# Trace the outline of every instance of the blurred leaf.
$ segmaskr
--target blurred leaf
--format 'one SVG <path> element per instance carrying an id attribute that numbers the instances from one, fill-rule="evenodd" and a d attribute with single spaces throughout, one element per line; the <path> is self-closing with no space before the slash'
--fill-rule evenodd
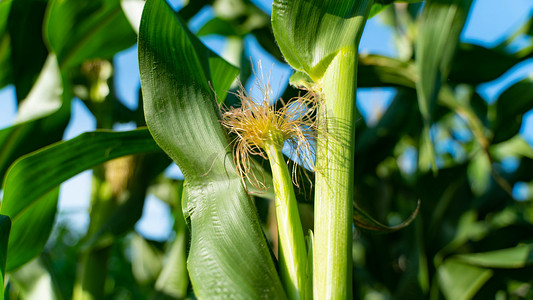
<path id="1" fill-rule="evenodd" d="M 85 133 L 75 138 L 32 153 L 15 162 L 10 169 L 4 183 L 4 194 L 0 209 L 0 213 L 7 215 L 12 219 L 13 224 L 9 244 L 9 257 L 6 270 L 10 271 L 22 265 L 42 251 L 51 231 L 57 207 L 57 197 L 61 183 L 79 173 L 111 159 L 126 155 L 159 150 L 146 129 L 124 132 L 95 132 Z"/>
<path id="2" fill-rule="evenodd" d="M 130 23 L 135 32 L 138 34 L 140 23 L 141 21 L 142 11 L 144 7 L 145 1 L 143 0 L 121 0 L 121 4 L 122 10 L 123 10 L 126 17 Z"/>
<path id="3" fill-rule="evenodd" d="M 414 67 L 412 63 L 404 62 L 397 59 L 376 55 L 361 55 L 359 59 L 358 73 L 358 87 L 399 86 L 415 88 L 416 76 Z"/>
<path id="4" fill-rule="evenodd" d="M 195 0 L 193 1 L 187 0 L 184 1 L 185 6 L 178 11 L 179 16 L 185 21 L 187 22 L 196 15 L 203 8 L 207 5 L 212 5 L 214 1 L 215 0 Z"/>
<path id="5" fill-rule="evenodd" d="M 69 92 L 63 89 L 61 77 L 55 56 L 50 55 L 36 83 L 33 87 L 28 97 L 24 100 L 19 108 L 15 123 L 13 126 L 0 130 L 0 143 L 2 146 L 0 149 L 0 178 L 3 179 L 8 168 L 18 157 L 60 140 L 63 136 L 63 132 L 69 120 L 70 114 L 70 103 Z"/>
<path id="6" fill-rule="evenodd" d="M 425 124 L 425 147 L 434 173 L 437 169 L 433 146 L 431 143 L 429 128 L 431 125 L 433 112 L 437 101 L 440 88 L 443 82 L 447 79 L 451 66 L 452 60 L 460 34 L 467 17 L 472 0 L 426 0 L 418 25 L 419 31 L 419 35 L 416 41 L 416 71 L 419 79 L 416 82 L 416 86 L 420 111 L 423 117 Z"/>
<path id="7" fill-rule="evenodd" d="M 471 184 L 472 191 L 479 196 L 485 193 L 488 189 L 490 185 L 491 179 L 491 164 L 487 156 L 480 153 L 474 157 L 468 166 L 467 172 L 469 180 Z"/>
<path id="8" fill-rule="evenodd" d="M 332 60 L 340 49 L 347 48 L 356 48 L 363 30 L 358 30 L 365 22 L 369 0 L 338 2 L 340 1 L 289 1 L 275 0 L 273 4 L 272 21 L 273 32 L 279 47 L 286 60 L 294 69 L 305 72 L 315 81 L 321 78 Z"/>
<path id="9" fill-rule="evenodd" d="M 13 0 L 4 0 L 0 2 L 0 89 L 12 82 L 12 76 L 11 53 L 11 40 L 8 29 L 8 20 L 11 7 Z"/>
<path id="10" fill-rule="evenodd" d="M 353 218 L 355 227 L 356 226 L 364 229 L 382 232 L 393 232 L 403 228 L 409 225 L 415 219 L 418 214 L 420 207 L 420 201 L 418 201 L 416 209 L 413 212 L 408 218 L 397 225 L 393 226 L 384 225 L 370 216 L 369 214 L 359 208 L 358 206 L 354 206 L 354 214 Z"/>
<path id="11" fill-rule="evenodd" d="M 146 196 L 148 187 L 153 179 L 167 168 L 171 161 L 163 151 L 155 153 L 139 154 L 134 156 L 134 170 L 129 180 L 123 197 L 121 196 L 120 203 L 108 218 L 95 233 L 85 237 L 86 241 L 82 244 L 82 248 L 85 252 L 91 248 L 103 248 L 111 246 L 115 242 L 116 238 L 130 231 L 142 216 Z"/>
<path id="12" fill-rule="evenodd" d="M 528 244 L 526 245 L 519 245 L 513 248 L 504 249 L 481 253 L 463 254 L 454 256 L 454 258 L 466 263 L 480 267 L 491 268 L 522 268 L 531 265 L 533 262 L 533 244 Z"/>
<path id="13" fill-rule="evenodd" d="M 155 286 L 157 294 L 169 296 L 178 299 L 182 299 L 186 297 L 189 281 L 187 268 L 186 247 L 186 235 L 179 233 L 172 243 L 167 253 L 161 272 L 158 277 Z M 159 299 L 157 296 L 153 299 Z"/>
<path id="14" fill-rule="evenodd" d="M 17 99 L 21 100 L 27 97 L 44 64 L 48 54 L 42 35 L 43 33 L 42 28 L 47 2 L 40 0 L 13 0 L 9 17 L 8 24 L 11 42 L 11 59 L 13 80 L 16 88 Z"/>
<path id="15" fill-rule="evenodd" d="M 71 99 L 63 99 L 62 96 L 65 92 L 62 82 L 60 71 L 58 67 L 56 57 L 53 55 L 49 55 L 43 69 L 36 82 L 26 99 L 23 100 L 19 107 L 15 121 L 16 125 L 17 124 L 44 117 L 49 115 L 57 111 L 61 108 L 63 103 Z"/>
<path id="16" fill-rule="evenodd" d="M 390 4 L 384 4 L 374 3 L 372 6 L 368 17 L 369 19 L 375 16 L 381 12 L 382 11 L 386 9 Z"/>
<path id="17" fill-rule="evenodd" d="M 415 130 L 418 132 L 422 122 L 420 117 L 413 117 L 413 113 L 417 113 L 417 108 L 415 100 L 416 96 L 413 90 L 407 90 L 403 89 L 398 91 L 387 109 L 376 125 L 368 128 L 363 128 L 360 126 L 356 133 L 356 144 L 355 153 L 361 157 L 365 157 L 365 159 L 356 161 L 355 166 L 356 173 L 364 173 L 375 170 L 378 164 L 392 154 L 394 147 L 398 142 L 403 134 L 408 134 L 410 130 Z M 360 197 L 360 200 L 365 199 L 365 197 Z"/>
<path id="18" fill-rule="evenodd" d="M 490 270 L 477 267 L 462 263 L 460 261 L 453 259 L 448 259 L 437 269 L 440 287 L 447 300 L 464 300 L 471 299 L 492 275 L 492 271 Z"/>
<path id="19" fill-rule="evenodd" d="M 154 281 L 161 270 L 163 257 L 161 250 L 138 234 L 134 234 L 131 243 L 131 255 L 132 271 L 135 278 L 139 284 L 144 285 Z"/>
<path id="20" fill-rule="evenodd" d="M 188 231 L 180 204 L 173 209 L 175 221 L 174 228 L 176 232 L 176 236 L 170 247 L 167 251 L 163 267 L 155 284 L 155 288 L 158 295 L 166 295 L 178 299 L 182 299 L 186 297 L 189 281 L 189 277 L 187 269 L 187 247 Z M 185 196 L 183 192 L 183 182 L 178 182 L 175 192 L 179 202 L 181 202 L 181 198 Z M 159 299 L 157 296 L 153 299 Z"/>
<path id="21" fill-rule="evenodd" d="M 118 52 L 135 44 L 136 35 L 122 10 L 120 0 L 51 0 L 44 28 L 47 42 L 57 55 L 60 67 L 62 69 L 78 65 L 86 60 L 95 58 L 110 59 Z"/>
<path id="22" fill-rule="evenodd" d="M 496 49 L 492 49 L 472 44 L 460 43 L 452 64 L 449 76 L 451 80 L 463 83 L 474 84 L 495 80 L 506 72 L 512 67 L 528 57 L 520 57 L 517 55 L 503 53 Z"/>
<path id="23" fill-rule="evenodd" d="M 506 157 L 511 156 L 521 156 L 533 159 L 533 147 L 529 144 L 521 137 L 521 136 L 517 135 L 512 138 L 506 141 L 492 146 L 490 150 L 493 155 L 500 160 Z"/>
<path id="24" fill-rule="evenodd" d="M 61 299 L 55 288 L 52 276 L 45 266 L 41 258 L 40 257 L 33 260 L 23 267 L 10 275 L 10 278 L 15 282 L 17 287 L 20 291 L 21 299 L 39 299 L 54 300 Z"/>
<path id="25" fill-rule="evenodd" d="M 166 2 L 161 0 L 148 0 L 145 6 L 141 23 L 139 42 L 139 56 L 145 115 L 150 131 L 159 145 L 178 164 L 186 179 L 187 201 L 184 213 L 190 217 L 191 236 L 188 266 L 196 296 L 200 298 L 223 297 L 238 299 L 265 297 L 274 299 L 286 297 L 275 269 L 252 202 L 246 192 L 233 164 L 226 134 L 218 121 L 219 113 L 213 91 L 222 99 L 237 74 L 237 70 L 203 46 L 199 40 L 189 32 L 181 19 L 175 15 Z"/>
<path id="26" fill-rule="evenodd" d="M 497 143 L 507 140 L 517 134 L 522 123 L 523 114 L 533 109 L 533 80 L 528 78 L 516 83 L 503 92 L 496 101 L 494 110 L 496 114 L 496 118 L 492 124 L 492 129 L 494 133 L 493 143 Z"/>
<path id="27" fill-rule="evenodd" d="M 196 35 L 199 36 L 214 34 L 225 36 L 239 36 L 238 30 L 232 23 L 227 20 L 220 18 L 215 17 L 207 22 L 197 33 Z"/>
<path id="28" fill-rule="evenodd" d="M 5 270 L 6 264 L 8 243 L 11 226 L 11 221 L 9 217 L 4 215 L 0 215 L 0 299 L 4 299 L 5 276 L 6 274 Z"/>

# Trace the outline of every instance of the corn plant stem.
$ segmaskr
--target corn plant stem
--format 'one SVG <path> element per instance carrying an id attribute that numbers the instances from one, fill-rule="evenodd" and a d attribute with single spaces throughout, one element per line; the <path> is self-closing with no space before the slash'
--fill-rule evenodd
<path id="1" fill-rule="evenodd" d="M 313 279 L 314 299 L 352 299 L 352 252 L 353 184 L 355 133 L 355 112 L 357 51 L 355 47 L 346 47 L 339 51 L 327 69 L 322 80 L 321 103 L 319 119 L 319 134 L 317 146 L 317 162 L 315 204 L 315 215 L 313 255 Z"/>
<path id="2" fill-rule="evenodd" d="M 268 157 L 271 166 L 275 191 L 275 200 L 279 242 L 279 255 L 280 269 L 282 282 L 290 299 L 308 299 L 312 296 L 311 290 L 307 291 L 306 282 L 307 254 L 304 236 L 299 214 L 297 202 L 294 191 L 290 174 L 282 153 L 279 143 L 270 142 L 265 145 L 264 149 Z"/>
<path id="3" fill-rule="evenodd" d="M 111 246 L 95 249 L 90 249 L 86 252 L 82 254 L 73 293 L 73 300 L 92 300 L 103 299 L 105 292 L 105 283 L 107 276 L 107 266 L 110 254 Z M 106 221 L 116 206 L 116 202 L 110 190 L 109 184 L 105 180 L 105 169 L 102 165 L 94 169 L 91 203 L 90 220 L 89 228 L 86 236 L 89 237 L 96 233 Z"/>

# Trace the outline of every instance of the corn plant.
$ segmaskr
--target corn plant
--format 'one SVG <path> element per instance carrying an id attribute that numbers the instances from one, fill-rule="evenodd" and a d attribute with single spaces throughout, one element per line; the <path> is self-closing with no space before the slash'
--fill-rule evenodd
<path id="1" fill-rule="evenodd" d="M 347 299 L 483 299 L 492 298 L 527 299 L 532 297 L 531 192 L 525 201 L 517 201 L 513 189 L 522 184 L 530 187 L 533 150 L 519 132 L 522 117 L 533 108 L 531 79 L 526 78 L 506 88 L 493 102 L 486 102 L 479 93 L 484 85 L 533 57 L 531 18 L 493 49 L 460 41 L 460 36 L 475 0 L 394 1 L 390 0 L 273 0 L 271 16 L 246 0 L 190 1 L 176 12 L 166 0 L 4 0 L 0 2 L 0 86 L 13 85 L 18 107 L 15 122 L 0 131 L 0 176 L 3 180 L 0 213 L 0 297 L 7 299 Z M 60 185 L 84 170 L 93 170 L 88 229 L 77 236 L 69 228 L 56 223 Z M 126 107 L 116 96 L 114 54 L 137 44 L 141 86 L 137 108 Z M 142 213 L 147 195 L 155 195 L 169 208 L 173 222 L 171 237 L 161 243 L 132 232 Z M 251 36 L 278 61 L 293 68 L 289 84 L 280 95 L 273 93 L 271 79 L 247 57 L 247 40 Z M 359 53 L 359 42 L 370 18 L 379 18 L 393 30 L 399 57 Z M 357 105 L 358 88 L 393 87 L 396 95 L 374 125 L 361 119 Z M 75 98 L 94 116 L 97 130 L 62 141 Z M 205 46 L 199 38 L 214 34 L 226 37 L 229 47 L 223 58 Z M 191 30 L 191 20 L 209 6 L 215 16 L 197 30 Z M 169 179 L 162 173 L 172 161 L 179 166 L 184 179 Z M 138 128 L 127 132 L 112 130 L 117 123 L 131 123 Z M 508 47 L 526 36 L 530 40 L 513 53 Z M 260 93 L 254 94 L 245 89 L 251 77 Z M 455 145 L 454 151 L 441 150 L 444 142 Z"/>

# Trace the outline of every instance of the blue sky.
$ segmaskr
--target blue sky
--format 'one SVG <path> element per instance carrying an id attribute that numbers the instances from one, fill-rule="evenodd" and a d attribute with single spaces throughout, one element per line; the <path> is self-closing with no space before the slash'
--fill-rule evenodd
<path id="1" fill-rule="evenodd" d="M 533 0 L 514 0 L 510 1 L 494 0 L 475 0 L 465 28 L 460 36 L 462 41 L 489 47 L 495 46 L 525 22 L 533 13 Z M 67 220 L 77 230 L 82 232 L 88 223 L 87 211 L 89 203 L 91 175 L 89 170 L 77 176 L 62 185 L 60 200 L 61 220 Z M 135 108 L 137 101 L 137 94 L 140 87 L 136 47 L 132 47 L 116 56 L 115 60 L 116 68 L 115 72 L 117 92 L 120 99 L 130 108 Z M 147 237 L 162 240 L 167 238 L 171 231 L 171 222 L 170 213 L 167 206 L 153 196 L 149 196 L 146 202 L 144 214 L 135 229 Z M 382 24 L 378 16 L 369 21 L 363 34 L 360 46 L 360 52 L 396 56 L 390 28 Z M 496 81 L 482 85 L 478 91 L 489 102 L 494 101 L 507 86 L 527 76 L 533 76 L 533 58 L 513 68 Z M 358 106 L 367 122 L 372 122 L 372 112 L 377 109 L 385 109 L 394 95 L 394 89 L 358 89 Z M 249 48 L 249 54 L 254 62 L 261 60 L 266 72 L 273 66 L 273 73 L 278 74 L 279 82 L 273 82 L 273 88 L 285 85 L 290 75 L 290 68 L 275 61 L 266 53 L 257 47 L 257 42 L 252 38 L 246 38 L 246 44 Z M 69 139 L 83 132 L 95 130 L 95 121 L 80 100 L 74 100 L 72 108 L 72 119 L 63 139 Z M 0 129 L 12 124 L 16 112 L 13 86 L 0 90 Z M 521 134 L 533 145 L 533 112 L 529 112 L 524 119 Z M 193 32 L 214 15 L 211 9 L 204 9 L 190 24 Z M 208 36 L 202 40 L 217 53 L 222 53 L 226 45 L 223 39 Z M 268 12 L 271 6 L 270 1 L 256 1 L 257 5 Z M 167 169 L 167 174 L 172 177 L 180 177 L 177 167 Z M 131 124 L 117 126 L 116 130 L 131 130 Z M 176 8 L 180 6 L 179 0 L 171 0 L 172 5 Z M 522 43 L 532 42 L 526 40 Z"/>

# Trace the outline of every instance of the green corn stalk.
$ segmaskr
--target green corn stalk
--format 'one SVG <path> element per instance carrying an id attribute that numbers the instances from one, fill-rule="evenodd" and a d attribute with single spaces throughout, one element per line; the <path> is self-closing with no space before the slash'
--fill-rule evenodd
<path id="1" fill-rule="evenodd" d="M 280 268 L 282 282 L 290 299 L 308 299 L 312 295 L 311 290 L 307 291 L 306 282 L 307 255 L 304 237 L 301 223 L 299 215 L 297 202 L 288 168 L 283 156 L 279 143 L 267 143 L 264 150 L 267 153 L 272 171 L 273 180 L 275 191 L 275 200 L 277 221 L 278 227 Z"/>
<path id="2" fill-rule="evenodd" d="M 286 1 L 274 0 L 272 20 L 274 34 L 282 52 L 289 64 L 299 72 L 297 76 L 301 80 L 307 76 L 309 80 L 302 85 L 318 94 L 320 101 L 319 123 L 317 148 L 314 239 L 313 252 L 313 287 L 315 299 L 350 299 L 352 294 L 351 282 L 352 264 L 353 173 L 355 133 L 355 107 L 357 72 L 358 44 L 373 1 L 369 0 L 349 1 Z"/>
<path id="3" fill-rule="evenodd" d="M 346 299 L 351 298 L 352 248 L 353 188 L 353 178 L 355 127 L 355 92 L 357 53 L 356 49 L 342 49 L 334 58 L 323 77 L 322 95 L 323 99 L 321 118 L 326 118 L 320 122 L 324 128 L 319 130 L 328 133 L 319 137 L 317 147 L 317 165 L 315 202 L 314 259 L 313 266 L 315 299 Z"/>

